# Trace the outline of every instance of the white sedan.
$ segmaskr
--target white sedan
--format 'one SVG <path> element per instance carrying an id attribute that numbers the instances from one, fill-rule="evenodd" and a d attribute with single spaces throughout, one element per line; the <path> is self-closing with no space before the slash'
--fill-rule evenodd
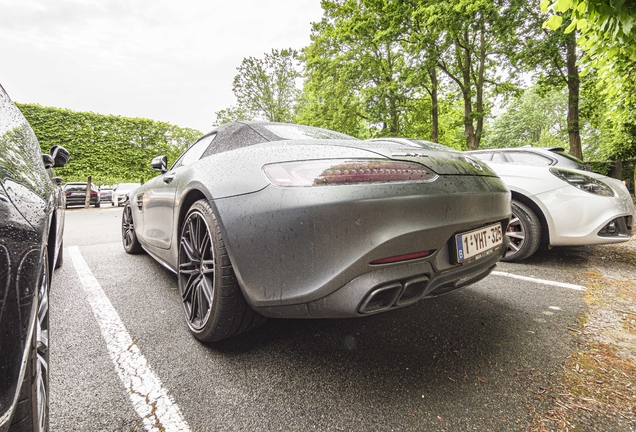
<path id="1" fill-rule="evenodd" d="M 553 166 L 535 166 L 505 163 L 486 162 L 502 178 L 511 191 L 512 197 L 512 216 L 507 233 L 511 242 L 503 261 L 520 261 L 534 254 L 541 244 L 548 247 L 559 246 L 574 246 L 615 243 L 628 241 L 632 233 L 634 214 L 634 204 L 630 193 L 621 181 L 591 172 Z"/>

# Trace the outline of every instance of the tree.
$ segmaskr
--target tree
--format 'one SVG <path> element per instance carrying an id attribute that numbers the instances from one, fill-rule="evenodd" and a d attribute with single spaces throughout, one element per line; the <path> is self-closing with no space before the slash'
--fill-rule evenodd
<path id="1" fill-rule="evenodd" d="M 223 124 L 236 121 L 247 120 L 252 120 L 252 116 L 240 107 L 233 106 L 226 109 L 223 109 L 215 113 L 216 119 L 213 123 L 213 126 L 219 126 Z"/>
<path id="2" fill-rule="evenodd" d="M 478 149 L 483 132 L 484 118 L 488 110 L 488 92 L 498 93 L 508 91 L 514 88 L 511 82 L 503 77 L 502 71 L 511 69 L 510 58 L 517 44 L 516 31 L 521 19 L 519 13 L 521 1 L 479 0 L 451 0 L 442 2 L 432 1 L 417 1 L 414 13 L 418 22 L 426 24 L 422 34 L 431 33 L 434 37 L 422 37 L 421 52 L 428 51 L 433 43 L 436 49 L 437 65 L 458 87 L 464 103 L 463 122 L 467 149 Z"/>
<path id="3" fill-rule="evenodd" d="M 413 79 L 430 95 L 431 141 L 438 142 L 439 138 L 439 93 L 441 84 L 438 75 L 438 60 L 444 49 L 441 45 L 443 41 L 442 35 L 445 30 L 428 26 L 428 16 L 427 9 L 417 9 L 422 2 L 418 0 L 410 0 L 410 7 L 405 9 L 407 13 L 403 20 L 407 37 L 404 44 L 411 57 L 411 63 L 414 67 Z"/>
<path id="4" fill-rule="evenodd" d="M 523 48 L 516 57 L 519 64 L 534 72 L 542 93 L 555 92 L 560 93 L 563 88 L 567 88 L 568 100 L 567 110 L 568 140 L 570 153 L 578 158 L 582 158 L 582 151 L 580 129 L 580 79 L 577 61 L 579 57 L 575 34 L 567 34 L 562 31 L 551 31 L 541 27 L 547 16 L 527 4 L 524 8 L 528 23 L 523 30 Z"/>
<path id="5" fill-rule="evenodd" d="M 270 53 L 266 53 L 263 59 L 252 57 L 246 57 L 237 69 L 238 73 L 234 78 L 232 88 L 237 100 L 237 106 L 216 112 L 216 125 L 229 121 L 261 119 L 274 122 L 291 122 L 295 106 L 298 101 L 300 91 L 296 85 L 301 76 L 297 51 L 290 49 L 274 50 Z"/>
<path id="6" fill-rule="evenodd" d="M 566 92 L 550 92 L 542 96 L 536 87 L 530 87 L 520 97 L 511 99 L 504 107 L 505 111 L 494 120 L 491 132 L 484 141 L 484 146 L 488 148 L 517 147 L 525 145 L 546 146 L 562 146 L 568 136 L 568 129 L 566 121 L 566 116 L 568 104 L 568 97 Z"/>
<path id="7" fill-rule="evenodd" d="M 605 155 L 612 155 L 617 158 L 636 156 L 636 33 L 633 28 L 636 21 L 636 3 L 628 0 L 542 0 L 541 10 L 552 14 L 543 25 L 553 30 L 564 28 L 564 33 L 573 35 L 576 30 L 581 34 L 577 41 L 584 53 L 581 63 L 584 74 L 595 74 L 598 78 L 597 91 L 605 97 L 605 122 L 612 124 L 614 138 L 608 144 L 604 151 Z"/>
<path id="8" fill-rule="evenodd" d="M 407 74 L 407 66 L 404 51 L 398 39 L 400 33 L 399 18 L 401 3 L 384 0 L 323 0 L 322 4 L 324 15 L 321 21 L 313 24 L 310 46 L 304 49 L 307 72 L 307 78 L 305 90 L 307 99 L 299 118 L 307 119 L 325 118 L 328 124 L 348 127 L 343 132 L 357 132 L 362 121 L 368 125 L 371 135 L 394 136 L 402 134 L 402 124 L 409 100 L 413 98 L 416 90 L 404 85 Z"/>

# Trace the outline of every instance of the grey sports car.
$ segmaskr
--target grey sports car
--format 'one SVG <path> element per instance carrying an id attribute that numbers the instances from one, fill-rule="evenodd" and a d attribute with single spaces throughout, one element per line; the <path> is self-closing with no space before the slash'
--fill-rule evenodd
<path id="1" fill-rule="evenodd" d="M 488 275 L 507 248 L 505 233 L 510 214 L 510 193 L 500 179 L 483 163 L 457 152 L 419 148 L 389 141 L 363 141 L 332 131 L 300 125 L 257 122 L 237 122 L 220 126 L 193 144 L 168 168 L 166 156 L 157 156 L 150 164 L 161 174 L 129 193 L 122 215 L 122 240 L 127 253 L 146 252 L 177 275 L 187 324 L 196 338 L 209 343 L 252 329 L 267 317 L 288 318 L 325 318 L 358 317 L 406 306 L 426 297 L 436 296 L 475 282 Z"/>

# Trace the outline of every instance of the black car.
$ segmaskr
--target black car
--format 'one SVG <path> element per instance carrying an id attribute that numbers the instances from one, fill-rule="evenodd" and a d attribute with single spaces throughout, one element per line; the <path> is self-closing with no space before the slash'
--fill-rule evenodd
<path id="1" fill-rule="evenodd" d="M 478 281 L 488 275 L 507 248 L 505 233 L 510 215 L 510 191 L 487 165 L 452 150 L 428 149 L 390 140 L 364 141 L 329 130 L 291 124 L 256 122 L 239 122 L 223 125 L 195 142 L 169 169 L 165 155 L 156 157 L 150 165 L 161 174 L 129 192 L 122 215 L 122 239 L 126 253 L 146 252 L 177 274 L 187 325 L 195 337 L 207 343 L 235 335 L 258 325 L 266 317 L 293 318 L 330 318 L 361 317 L 406 306 L 424 298 L 443 294 Z"/>
<path id="2" fill-rule="evenodd" d="M 48 292 L 53 269 L 62 265 L 62 237 L 64 225 L 64 195 L 60 189 L 61 179 L 55 176 L 52 168 L 65 166 L 70 154 L 62 147 L 54 146 L 49 154 L 42 154 L 37 139 L 25 118 L 0 85 L 0 381 L 0 431 L 42 431 L 48 428 L 49 325 Z"/>
<path id="3" fill-rule="evenodd" d="M 87 184 L 86 182 L 69 182 L 64 185 L 63 189 L 66 196 L 66 207 L 73 206 L 84 206 L 86 198 Z M 91 183 L 90 192 L 90 205 L 99 208 L 101 204 L 100 192 L 97 186 Z"/>

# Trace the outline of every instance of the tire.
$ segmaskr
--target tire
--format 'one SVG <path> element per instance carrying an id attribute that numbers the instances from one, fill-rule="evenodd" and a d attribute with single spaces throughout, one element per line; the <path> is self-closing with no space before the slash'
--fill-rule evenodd
<path id="1" fill-rule="evenodd" d="M 506 233 L 509 240 L 509 247 L 502 261 L 511 262 L 519 262 L 529 257 L 535 253 L 539 247 L 541 238 L 541 226 L 538 217 L 530 208 L 518 201 L 512 200 L 511 204 L 512 212 L 512 217 Z"/>
<path id="2" fill-rule="evenodd" d="M 187 325 L 194 337 L 203 342 L 212 342 L 234 336 L 254 328 L 263 323 L 266 319 L 250 307 L 244 297 L 238 284 L 220 231 L 217 217 L 207 200 L 203 199 L 193 203 L 186 215 L 180 232 L 178 258 L 179 263 L 178 276 L 178 284 L 181 295 Z"/>
<path id="3" fill-rule="evenodd" d="M 58 253 L 57 261 L 56 262 L 54 267 L 56 270 L 62 267 L 64 261 L 63 258 L 63 254 L 64 244 L 62 239 Z"/>
<path id="4" fill-rule="evenodd" d="M 134 223 L 132 215 L 132 210 L 130 205 L 126 205 L 122 213 L 122 243 L 125 250 L 128 254 L 139 254 L 144 252 L 142 247 L 137 238 L 136 233 L 134 227 Z"/>
<path id="5" fill-rule="evenodd" d="M 98 202 L 95 204 L 95 208 L 100 208 L 101 204 L 102 203 Z"/>
<path id="6" fill-rule="evenodd" d="M 42 267 L 37 296 L 37 315 L 32 337 L 31 347 L 24 377 L 20 390 L 19 400 L 8 432 L 48 431 L 49 409 L 48 397 L 49 393 L 49 305 L 48 297 L 49 291 L 49 277 L 48 254 L 45 250 L 42 260 Z"/>

